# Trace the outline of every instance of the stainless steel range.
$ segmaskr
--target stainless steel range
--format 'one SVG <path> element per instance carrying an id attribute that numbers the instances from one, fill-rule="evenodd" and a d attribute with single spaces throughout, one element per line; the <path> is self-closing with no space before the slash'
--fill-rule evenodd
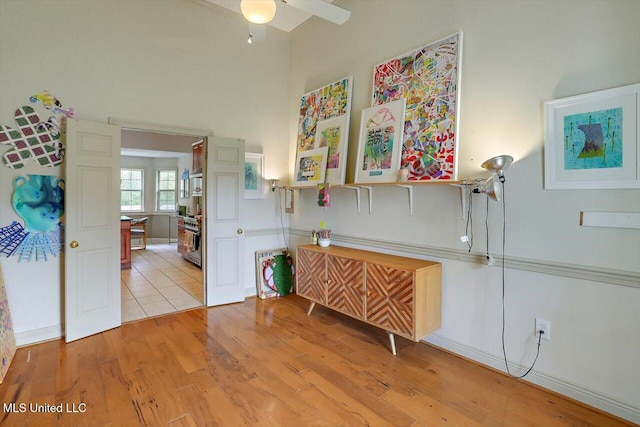
<path id="1" fill-rule="evenodd" d="M 201 226 L 201 222 L 200 218 L 190 217 L 184 217 L 184 246 L 186 250 L 183 254 L 183 257 L 193 263 L 200 267 L 202 263 L 202 249 Z"/>

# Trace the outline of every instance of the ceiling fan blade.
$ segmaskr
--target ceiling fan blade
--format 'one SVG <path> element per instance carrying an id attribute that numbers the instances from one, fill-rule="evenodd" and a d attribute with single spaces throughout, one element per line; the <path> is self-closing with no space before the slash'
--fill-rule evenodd
<path id="1" fill-rule="evenodd" d="M 298 9 L 337 24 L 344 24 L 350 17 L 351 13 L 350 11 L 334 5 L 323 0 L 280 0 L 283 2 Z"/>

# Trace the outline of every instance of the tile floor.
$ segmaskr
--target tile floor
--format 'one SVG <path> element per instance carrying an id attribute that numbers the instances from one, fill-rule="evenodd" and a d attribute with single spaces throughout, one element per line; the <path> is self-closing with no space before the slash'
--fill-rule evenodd
<path id="1" fill-rule="evenodd" d="M 182 258 L 178 252 L 175 244 L 158 244 L 148 245 L 145 250 L 132 250 L 132 268 L 127 270 L 121 270 L 122 322 L 127 322 L 197 307 L 202 306 L 204 300 L 203 279 L 202 270 Z"/>

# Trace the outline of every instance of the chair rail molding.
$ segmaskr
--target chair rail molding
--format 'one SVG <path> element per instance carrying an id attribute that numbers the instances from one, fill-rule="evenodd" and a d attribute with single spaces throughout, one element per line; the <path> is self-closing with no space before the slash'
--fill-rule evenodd
<path id="1" fill-rule="evenodd" d="M 578 279 L 631 287 L 640 288 L 640 272 L 604 268 L 581 265 L 507 256 L 504 260 L 504 266 L 507 268 Z M 462 250 L 440 247 L 421 245 L 395 241 L 391 241 L 359 237 L 342 234 L 332 234 L 332 242 L 348 245 L 358 245 L 368 248 L 375 248 L 381 250 L 400 252 L 404 254 L 419 255 L 435 258 L 448 259 L 479 264 L 486 264 L 485 253 L 469 252 Z M 308 237 L 312 231 L 292 228 L 288 230 L 291 235 Z M 496 257 L 496 267 L 502 266 L 502 257 Z"/>

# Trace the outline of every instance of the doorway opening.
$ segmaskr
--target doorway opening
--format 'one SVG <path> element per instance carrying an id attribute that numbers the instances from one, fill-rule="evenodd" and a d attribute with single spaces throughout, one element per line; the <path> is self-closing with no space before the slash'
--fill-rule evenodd
<path id="1" fill-rule="evenodd" d="M 122 189 L 133 185 L 125 179 L 121 181 L 121 193 L 125 194 L 121 203 L 121 215 L 132 218 L 132 224 L 146 218 L 144 229 L 146 244 L 136 245 L 133 241 L 130 259 L 130 268 L 121 269 L 121 317 L 123 323 L 134 321 L 203 306 L 206 301 L 206 264 L 203 220 L 205 201 L 201 183 L 199 190 L 193 186 L 203 182 L 205 170 L 203 157 L 197 153 L 206 142 L 206 133 L 200 131 L 178 130 L 155 126 L 115 123 L 121 125 L 121 173 L 129 177 L 133 170 L 141 185 L 134 183 L 135 195 Z"/>

